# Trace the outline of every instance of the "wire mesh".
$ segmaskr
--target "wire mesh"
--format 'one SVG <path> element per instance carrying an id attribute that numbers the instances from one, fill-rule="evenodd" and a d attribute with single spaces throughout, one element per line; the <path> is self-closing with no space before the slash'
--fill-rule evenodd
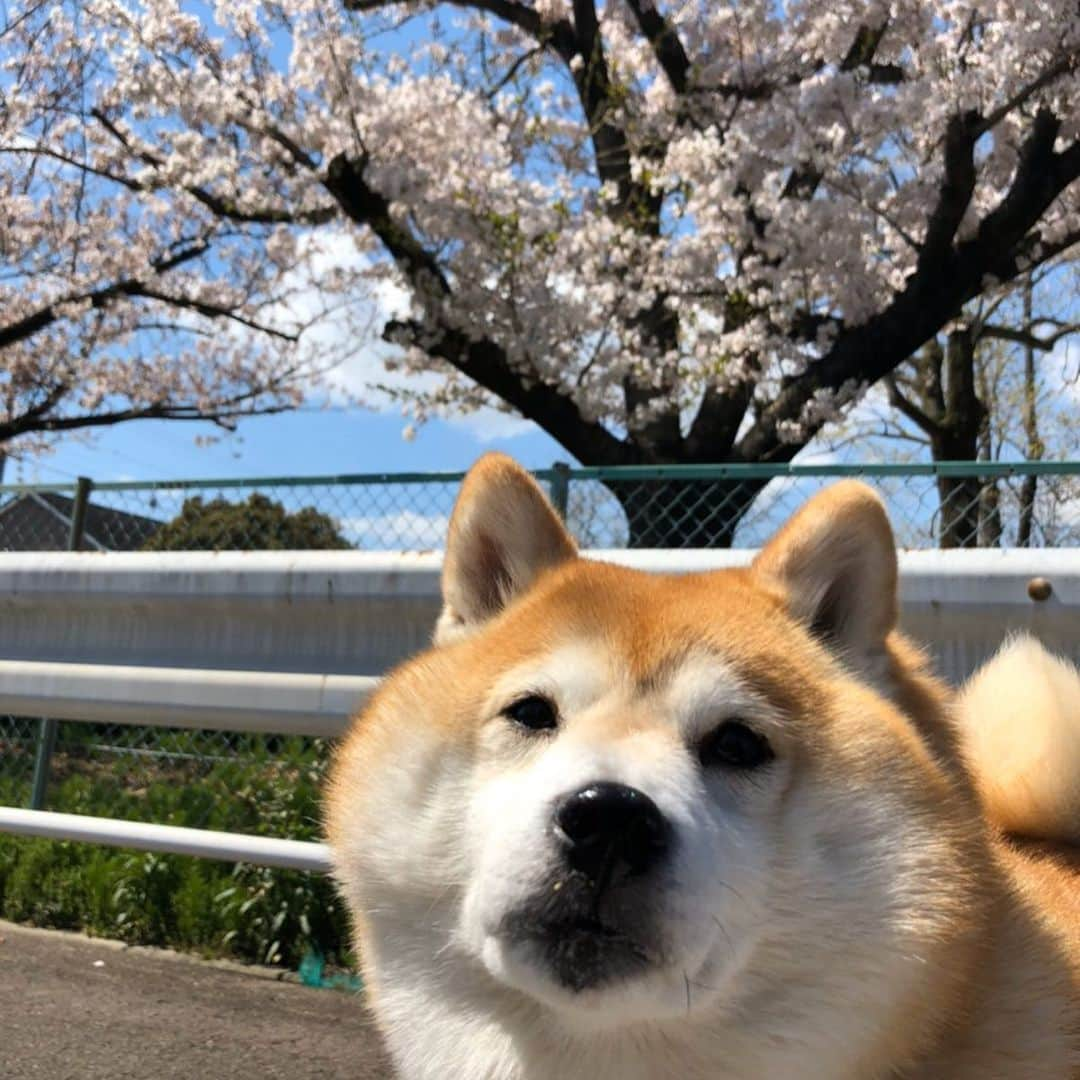
<path id="1" fill-rule="evenodd" d="M 30 797 L 38 722 L 27 718 L 4 716 L 0 718 L 0 805 L 26 806 Z"/>
<path id="2" fill-rule="evenodd" d="M 48 808 L 57 811 L 270 836 L 312 839 L 319 833 L 318 799 L 331 748 L 325 739 L 122 725 L 102 725 L 61 722 L 51 762 Z"/>
<path id="3" fill-rule="evenodd" d="M 675 470 L 660 476 L 626 475 L 614 470 L 571 479 L 566 520 L 583 546 L 605 548 L 635 547 L 648 548 L 756 548 L 765 542 L 807 499 L 844 476 L 858 477 L 877 489 L 887 504 L 898 545 L 904 548 L 1057 547 L 1080 545 L 1080 465 L 1074 472 L 1042 472 L 1019 466 L 1000 473 L 980 473 L 976 467 L 954 473 L 845 469 L 842 473 L 809 471 L 774 473 L 757 469 L 750 475 L 734 470 L 728 476 L 684 475 Z"/>
<path id="4" fill-rule="evenodd" d="M 741 466 L 543 470 L 536 475 L 563 501 L 570 528 L 585 547 L 757 547 L 809 496 L 842 476 L 856 476 L 875 486 L 886 500 L 899 543 L 905 547 L 1068 546 L 1080 543 L 1080 463 L 975 463 L 935 466 Z M 441 549 L 461 476 L 457 473 L 95 484 L 87 508 L 82 547 L 101 551 L 327 549 L 427 551 Z M 65 550 L 74 506 L 74 487 L 0 487 L 0 551 Z"/>
<path id="5" fill-rule="evenodd" d="M 758 546 L 811 495 L 844 476 L 857 476 L 875 486 L 884 497 L 901 547 L 1080 546 L 1080 463 L 972 464 L 933 466 L 742 466 L 543 470 L 538 473 L 584 548 Z M 96 551 L 300 549 L 438 550 L 442 545 L 462 474 L 391 474 L 372 476 L 93 484 L 86 510 L 81 547 Z M 53 809 L 276 835 L 316 835 L 315 795 L 328 752 L 325 741 L 132 726 L 109 727 L 63 723 L 52 759 L 46 806 Z M 73 486 L 0 488 L 0 551 L 66 550 L 77 493 Z M 0 717 L 0 804 L 24 805 L 29 797 L 39 720 Z"/>

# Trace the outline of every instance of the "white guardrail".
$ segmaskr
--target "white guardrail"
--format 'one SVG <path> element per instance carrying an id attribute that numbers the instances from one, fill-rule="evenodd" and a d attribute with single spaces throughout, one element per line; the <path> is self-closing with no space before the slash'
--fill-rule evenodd
<path id="1" fill-rule="evenodd" d="M 139 554 L 47 553 L 0 555 L 0 715 L 45 716 L 60 720 L 326 736 L 338 735 L 387 668 L 427 644 L 438 608 L 439 555 L 351 552 Z M 1080 648 L 1080 550 L 908 551 L 900 555 L 902 625 L 929 648 L 945 677 L 960 682 L 1012 631 L 1028 628 L 1053 650 L 1076 657 Z M 317 870 L 328 869 L 328 856 L 322 844 L 0 807 L 0 831 Z M 677 573 L 746 565 L 753 551 L 613 551 L 589 555 L 650 571 Z M 1030 585 L 1038 577 L 1049 583 L 1049 592 Z"/>

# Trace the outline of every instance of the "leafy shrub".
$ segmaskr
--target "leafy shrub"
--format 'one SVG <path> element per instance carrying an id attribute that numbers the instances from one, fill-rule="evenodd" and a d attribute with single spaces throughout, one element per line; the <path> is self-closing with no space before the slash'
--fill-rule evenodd
<path id="1" fill-rule="evenodd" d="M 260 493 L 253 493 L 245 502 L 237 503 L 218 497 L 207 502 L 200 495 L 186 499 L 177 517 L 159 528 L 144 545 L 145 550 L 158 551 L 226 550 L 302 550 L 345 549 L 352 546 L 340 535 L 335 520 L 310 506 L 291 513 L 281 504 Z"/>
<path id="2" fill-rule="evenodd" d="M 337 965 L 349 965 L 347 915 L 328 878 L 316 874 L 0 834 L 0 916 L 41 926 L 82 930 L 139 944 L 166 946 L 254 962 L 296 966 L 310 948 Z M 144 763 L 138 773 L 126 774 L 122 768 L 90 768 L 85 759 L 57 754 L 48 804 L 52 810 L 313 840 L 319 836 L 319 796 L 326 750 L 308 740 L 283 740 L 273 756 L 256 742 L 240 746 L 246 758 L 219 760 L 196 776 L 186 775 L 182 764 L 165 764 L 148 773 Z M 0 789 L 0 802 L 18 803 Z"/>

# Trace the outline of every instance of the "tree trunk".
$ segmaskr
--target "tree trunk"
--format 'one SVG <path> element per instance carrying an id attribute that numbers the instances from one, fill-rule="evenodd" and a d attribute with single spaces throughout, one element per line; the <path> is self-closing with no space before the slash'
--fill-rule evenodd
<path id="1" fill-rule="evenodd" d="M 949 333 L 945 355 L 945 416 L 930 434 L 933 461 L 975 461 L 978 456 L 978 440 L 986 409 L 977 394 L 975 383 L 975 338 L 971 329 L 964 327 Z M 939 475 L 937 481 L 939 500 L 939 547 L 944 548 L 968 548 L 978 546 L 980 517 L 983 484 L 980 478 Z"/>
<path id="2" fill-rule="evenodd" d="M 978 546 L 985 548 L 1001 546 L 1004 531 L 1002 521 L 999 479 L 989 476 L 984 479 L 980 497 L 978 537 Z M 994 435 L 989 408 L 984 408 L 979 434 L 978 460 L 993 461 L 997 459 L 993 439 Z M 979 398 L 984 403 L 995 400 L 995 395 L 988 378 L 986 368 L 981 366 L 978 370 Z"/>
<path id="3" fill-rule="evenodd" d="M 1032 342 L 1025 344 L 1024 358 L 1023 423 L 1025 434 L 1025 456 L 1030 461 L 1041 460 L 1044 448 L 1039 434 L 1036 401 L 1035 352 Z M 1038 476 L 1028 473 L 1023 479 L 1021 486 L 1017 541 L 1019 547 L 1031 547 Z M 1032 282 L 1029 276 L 1023 290 L 1023 327 L 1030 331 L 1032 324 Z"/>

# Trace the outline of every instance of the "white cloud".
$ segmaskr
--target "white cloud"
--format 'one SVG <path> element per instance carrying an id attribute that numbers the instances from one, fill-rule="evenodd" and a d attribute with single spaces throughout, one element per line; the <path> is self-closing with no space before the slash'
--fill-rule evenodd
<path id="1" fill-rule="evenodd" d="M 414 511 L 405 510 L 386 514 L 346 516 L 336 518 L 340 530 L 347 539 L 361 549 L 387 549 L 416 551 L 439 550 L 443 547 L 449 521 L 449 513 L 424 514 Z"/>
<path id="2" fill-rule="evenodd" d="M 359 295 L 345 308 L 322 315 L 303 336 L 303 346 L 315 360 L 342 358 L 324 379 L 332 400 L 358 402 L 379 412 L 398 413 L 402 408 L 392 391 L 438 391 L 443 377 L 434 372 L 408 372 L 400 368 L 387 371 L 386 362 L 402 358 L 404 351 L 380 339 L 381 331 L 387 321 L 408 316 L 411 302 L 407 291 L 384 279 L 364 282 L 368 295 Z M 352 234 L 345 230 L 322 230 L 304 272 L 304 283 L 310 278 L 312 285 L 297 283 L 297 291 L 289 306 L 292 313 L 309 319 L 318 314 L 324 305 L 317 282 L 338 270 L 360 273 L 370 264 L 370 256 L 357 249 Z M 482 408 L 466 414 L 450 414 L 446 421 L 469 432 L 480 442 L 514 438 L 536 430 L 533 424 L 521 417 L 491 408 Z"/>

